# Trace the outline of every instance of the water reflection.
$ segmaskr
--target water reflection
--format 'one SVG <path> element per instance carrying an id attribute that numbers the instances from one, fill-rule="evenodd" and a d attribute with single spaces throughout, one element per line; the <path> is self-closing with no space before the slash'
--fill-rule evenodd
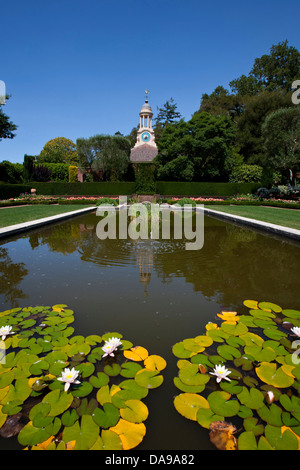
<path id="1" fill-rule="evenodd" d="M 8 253 L 8 249 L 0 246 L 0 293 L 4 298 L 5 302 L 13 308 L 17 306 L 20 299 L 25 299 L 27 296 L 20 287 L 20 283 L 28 273 L 28 271 L 25 267 L 24 263 L 14 263 L 10 257 Z"/>
<path id="2" fill-rule="evenodd" d="M 30 263 L 18 260 L 13 261 L 11 257 L 18 248 L 18 239 L 28 240 L 33 253 L 44 247 L 48 251 L 64 257 L 67 264 L 69 255 L 77 255 L 83 263 L 90 263 L 105 269 L 123 268 L 137 266 L 136 278 L 143 285 L 145 297 L 149 295 L 149 287 L 153 276 L 163 284 L 170 284 L 176 278 L 183 278 L 185 282 L 192 285 L 195 292 L 200 292 L 208 299 L 212 299 L 223 305 L 238 308 L 242 300 L 249 297 L 274 301 L 290 307 L 298 307 L 295 293 L 299 291 L 299 244 L 266 236 L 256 232 L 211 218 L 205 217 L 205 239 L 203 249 L 195 251 L 186 251 L 184 240 L 104 240 L 100 241 L 96 234 L 96 226 L 99 219 L 93 213 L 82 217 L 34 231 L 15 239 L 8 244 L 2 243 L 0 250 L 1 288 L 0 292 L 4 297 L 4 303 L 15 307 L 18 301 L 31 295 L 22 291 L 22 282 L 30 270 Z M 75 270 L 69 274 L 73 278 L 82 274 L 82 269 L 77 274 Z"/>

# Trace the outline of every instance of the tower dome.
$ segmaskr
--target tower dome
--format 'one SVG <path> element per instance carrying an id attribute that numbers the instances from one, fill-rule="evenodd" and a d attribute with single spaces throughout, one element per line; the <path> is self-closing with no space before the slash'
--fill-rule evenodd
<path id="1" fill-rule="evenodd" d="M 152 109 L 148 102 L 148 100 L 146 100 L 141 109 L 140 114 L 140 115 L 145 114 L 149 115 L 149 114 L 153 115 Z"/>

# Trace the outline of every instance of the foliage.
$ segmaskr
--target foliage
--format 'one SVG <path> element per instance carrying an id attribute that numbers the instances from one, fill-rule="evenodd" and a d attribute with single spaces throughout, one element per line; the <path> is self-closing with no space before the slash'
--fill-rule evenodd
<path id="1" fill-rule="evenodd" d="M 167 162 L 164 166 L 160 166 L 158 170 L 157 177 L 159 180 L 186 181 L 192 181 L 194 174 L 194 168 L 192 163 L 187 156 L 180 155 L 169 162 Z"/>
<path id="2" fill-rule="evenodd" d="M 243 99 L 241 95 L 231 94 L 230 95 L 229 91 L 222 86 L 218 86 L 210 95 L 206 94 L 208 93 L 202 94 L 201 102 L 199 112 L 207 112 L 215 116 L 228 115 L 234 123 L 241 115 L 244 109 L 245 104 Z"/>
<path id="3" fill-rule="evenodd" d="M 135 192 L 138 194 L 145 194 L 154 193 L 156 188 L 155 177 L 155 166 L 151 163 L 138 163 L 133 165 L 134 169 L 135 179 Z"/>
<path id="4" fill-rule="evenodd" d="M 3 113 L 1 106 L 2 106 L 0 103 L 0 142 L 3 138 L 7 138 L 11 139 L 15 137 L 17 135 L 13 132 L 17 129 L 17 127 L 4 112 Z M 10 96 L 6 96 L 6 100 L 8 100 Z"/>
<path id="5" fill-rule="evenodd" d="M 0 181 L 5 182 L 12 184 L 16 184 L 24 182 L 23 181 L 23 165 L 18 163 L 12 163 L 8 161 L 5 160 L 0 163 Z"/>
<path id="6" fill-rule="evenodd" d="M 262 126 L 267 116 L 274 111 L 280 108 L 285 108 L 292 107 L 291 94 L 279 90 L 272 92 L 266 91 L 247 99 L 247 103 L 244 111 L 237 124 L 237 143 L 240 147 L 240 151 L 244 157 L 247 164 L 257 164 L 263 166 L 266 164 L 265 157 L 265 153 L 263 145 L 262 132 Z"/>
<path id="7" fill-rule="evenodd" d="M 77 175 L 78 171 L 77 166 L 71 165 L 70 165 L 68 169 L 69 179 L 68 178 L 69 183 L 74 183 L 78 182 L 78 177 Z"/>
<path id="8" fill-rule="evenodd" d="M 51 170 L 46 166 L 40 165 L 38 165 L 33 167 L 32 175 L 33 181 L 44 182 L 46 182 L 50 180 L 51 176 Z"/>
<path id="9" fill-rule="evenodd" d="M 69 174 L 69 165 L 64 163 L 44 163 L 43 167 L 44 166 L 47 167 L 51 172 L 51 181 L 60 182 L 58 181 L 64 182 L 68 182 Z"/>
<path id="10" fill-rule="evenodd" d="M 299 77 L 300 63 L 300 52 L 295 48 L 289 45 L 287 40 L 272 46 L 270 50 L 270 54 L 263 55 L 262 57 L 255 59 L 253 67 L 251 71 L 251 75 L 257 78 L 258 82 L 261 87 L 266 88 L 273 91 L 279 89 L 290 90 L 292 82 Z"/>
<path id="11" fill-rule="evenodd" d="M 77 163 L 77 154 L 76 147 L 75 143 L 71 140 L 64 137 L 57 137 L 52 139 L 46 143 L 37 159 L 38 164 L 45 163 L 67 163 L 73 165 Z"/>
<path id="12" fill-rule="evenodd" d="M 37 194 L 50 195 L 88 195 L 90 196 L 105 195 L 109 196 L 114 195 L 130 195 L 134 193 L 135 189 L 135 182 L 103 182 L 81 183 L 80 182 L 74 183 L 55 182 L 53 183 L 37 183 L 33 184 L 37 191 Z M 19 192 L 25 192 L 24 190 Z"/>
<path id="13" fill-rule="evenodd" d="M 271 91 L 282 90 L 289 91 L 294 80 L 299 78 L 300 60 L 300 53 L 296 48 L 289 46 L 287 40 L 274 45 L 270 49 L 270 53 L 255 59 L 253 66 L 248 76 L 243 75 L 237 79 L 231 81 L 230 86 L 236 94 L 254 96 L 265 90 Z"/>
<path id="14" fill-rule="evenodd" d="M 280 109 L 268 115 L 262 126 L 262 136 L 264 143 L 267 161 L 269 166 L 273 169 L 287 172 L 291 169 L 294 173 L 300 169 L 300 109 L 294 106 L 293 108 Z"/>
<path id="15" fill-rule="evenodd" d="M 163 128 L 177 121 L 181 118 L 181 114 L 177 111 L 177 106 L 172 97 L 168 100 L 161 107 L 157 107 L 158 113 L 155 119 L 156 125 L 160 124 Z"/>
<path id="16" fill-rule="evenodd" d="M 130 145 L 130 141 L 122 136 L 97 135 L 87 139 L 81 138 L 76 141 L 79 168 L 86 171 L 91 171 L 96 180 L 97 178 L 97 173 L 100 171 L 104 172 L 105 179 L 109 179 L 112 181 L 120 180 L 125 175 L 129 165 Z"/>
<path id="17" fill-rule="evenodd" d="M 256 165 L 252 165 L 242 164 L 243 165 L 235 166 L 233 169 L 230 175 L 230 177 L 229 181 L 234 183 L 243 182 L 249 182 L 258 183 L 261 181 L 263 169 L 261 166 Z"/>
<path id="18" fill-rule="evenodd" d="M 18 197 L 21 193 L 30 192 L 31 187 L 29 185 L 19 184 L 0 184 L 0 199 L 4 200 L 9 198 Z"/>
<path id="19" fill-rule="evenodd" d="M 181 156 L 185 156 L 188 160 L 188 169 L 189 179 L 193 170 L 193 181 L 214 181 L 224 179 L 226 175 L 224 169 L 226 159 L 231 152 L 231 146 L 234 140 L 235 134 L 234 126 L 229 117 L 225 116 L 216 117 L 204 112 L 200 113 L 194 114 L 190 121 L 186 122 L 182 120 L 165 128 L 160 141 L 158 145 L 159 153 L 156 159 L 158 163 L 158 174 L 163 171 L 164 166 Z M 171 179 L 170 175 L 164 174 L 165 179 Z M 171 168 L 174 173 L 174 167 Z"/>
<path id="20" fill-rule="evenodd" d="M 73 311 L 64 304 L 58 304 L 51 307 L 43 306 L 10 309 L 0 314 L 0 327 L 12 326 L 12 332 L 5 337 L 6 356 L 0 367 L 0 436 L 5 437 L 17 436 L 19 442 L 23 447 L 35 450 L 63 450 L 67 449 L 84 450 L 127 450 L 136 447 L 144 438 L 146 431 L 145 422 L 148 416 L 148 409 L 143 400 L 148 394 L 150 389 L 159 387 L 163 381 L 162 371 L 166 366 L 166 362 L 160 356 L 150 355 L 146 349 L 140 346 L 135 347 L 119 333 L 105 333 L 102 337 L 96 334 L 86 336 L 74 335 L 74 328 L 70 326 L 74 319 Z M 112 355 L 104 356 L 103 345 L 111 342 L 113 337 L 119 346 L 113 349 Z M 61 379 L 67 369 L 73 372 L 78 380 L 70 380 L 69 389 Z"/>
<path id="21" fill-rule="evenodd" d="M 108 198 L 109 197 L 104 197 L 100 199 L 99 199 L 96 204 L 98 206 L 104 204 L 106 205 L 107 204 L 115 206 L 117 206 L 117 204 L 118 204 L 116 199 Z"/>
<path id="22" fill-rule="evenodd" d="M 173 382 L 182 393 L 174 398 L 174 406 L 181 415 L 196 422 L 210 431 L 212 441 L 221 449 L 258 450 L 273 449 L 277 450 L 300 449 L 300 402 L 299 398 L 300 378 L 300 367 L 294 341 L 297 337 L 300 324 L 300 311 L 282 308 L 274 303 L 245 300 L 244 305 L 250 312 L 238 312 L 223 311 L 216 315 L 221 323 L 207 323 L 206 333 L 195 337 L 182 340 L 173 346 L 173 354 L 179 359 L 177 364 L 179 371 Z M 227 417 L 235 420 L 236 426 L 226 423 Z M 224 427 L 232 426 L 230 433 L 224 431 Z"/>
<path id="23" fill-rule="evenodd" d="M 227 197 L 239 194 L 252 193 L 256 192 L 260 185 L 257 183 L 241 183 L 201 182 L 189 182 L 156 181 L 156 193 L 161 195 L 172 196 L 220 196 Z"/>
<path id="24" fill-rule="evenodd" d="M 24 155 L 23 168 L 23 177 L 25 182 L 31 181 L 33 176 L 33 170 L 35 158 L 34 156 L 30 156 L 26 154 Z"/>

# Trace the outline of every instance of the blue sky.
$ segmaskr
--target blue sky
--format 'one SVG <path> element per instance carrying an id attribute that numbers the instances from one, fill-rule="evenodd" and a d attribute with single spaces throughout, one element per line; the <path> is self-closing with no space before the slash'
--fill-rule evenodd
<path id="1" fill-rule="evenodd" d="M 83 2 L 76 0 L 53 0 L 48 2 L 39 0 L 16 0 L 5 9 L 2 4 L 0 80 L 4 80 L 8 94 L 13 95 L 2 109 L 18 127 L 15 139 L 3 139 L 0 143 L 0 161 L 23 162 L 24 154 L 38 155 L 45 143 L 55 137 L 64 136 L 75 141 L 80 137 L 89 137 L 98 133 L 113 134 L 118 131 L 126 135 L 139 122 L 138 113 L 144 101 L 144 89 L 151 89 L 149 101 L 155 115 L 159 106 L 172 96 L 186 121 L 199 107 L 202 94 L 212 92 L 219 84 L 227 87 L 231 80 L 249 72 L 256 57 L 268 53 L 272 45 L 287 39 L 290 45 L 300 50 L 299 16 L 296 4 L 286 4 L 277 0 L 228 1 L 174 0 L 87 0 Z"/>

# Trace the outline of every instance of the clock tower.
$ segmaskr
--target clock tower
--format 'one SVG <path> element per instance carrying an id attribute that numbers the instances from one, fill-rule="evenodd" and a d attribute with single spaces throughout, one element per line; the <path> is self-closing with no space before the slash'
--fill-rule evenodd
<path id="1" fill-rule="evenodd" d="M 153 113 L 151 108 L 148 102 L 148 98 L 149 90 L 145 90 L 146 98 L 144 103 L 139 114 L 140 118 L 140 122 L 139 129 L 137 135 L 137 140 L 135 146 L 131 149 L 130 160 L 133 163 L 143 163 L 152 162 L 158 152 L 157 146 L 155 142 L 154 131 L 152 127 L 152 121 Z"/>

